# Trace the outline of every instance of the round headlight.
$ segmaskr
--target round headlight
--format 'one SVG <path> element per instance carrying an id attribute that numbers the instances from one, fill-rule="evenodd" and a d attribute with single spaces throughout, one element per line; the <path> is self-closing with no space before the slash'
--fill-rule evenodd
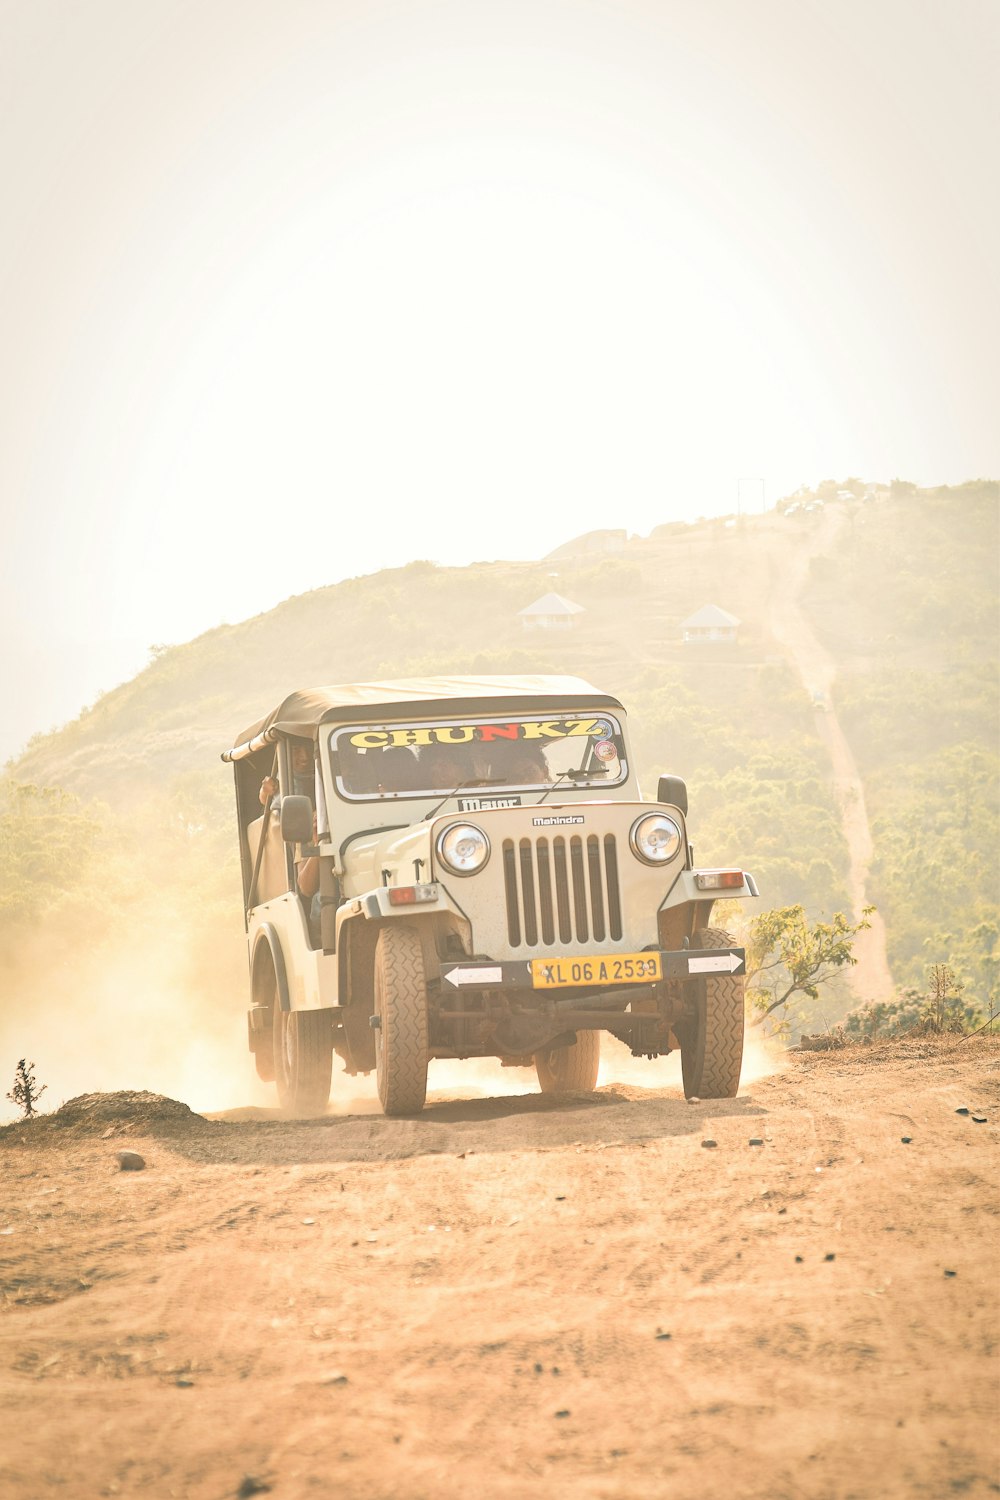
<path id="1" fill-rule="evenodd" d="M 651 864 L 661 864 L 673 858 L 681 847 L 682 837 L 679 827 L 669 816 L 657 813 L 642 817 L 634 824 L 629 838 L 633 851 L 638 857 Z"/>
<path id="2" fill-rule="evenodd" d="M 468 823 L 451 824 L 437 838 L 437 852 L 441 862 L 456 875 L 470 875 L 478 872 L 487 862 L 490 852 L 490 844 L 484 832 L 476 826 Z"/>

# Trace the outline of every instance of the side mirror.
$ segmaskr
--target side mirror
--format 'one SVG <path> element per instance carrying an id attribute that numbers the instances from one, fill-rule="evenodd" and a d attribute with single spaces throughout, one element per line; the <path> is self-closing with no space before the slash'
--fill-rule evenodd
<path id="1" fill-rule="evenodd" d="M 671 805 L 679 809 L 682 814 L 686 816 L 688 811 L 688 800 L 686 783 L 682 778 L 670 775 L 660 776 L 658 783 L 657 801 Z"/>
<path id="2" fill-rule="evenodd" d="M 309 797 L 301 795 L 289 795 L 281 798 L 280 811 L 280 827 L 282 839 L 287 843 L 311 843 L 313 839 L 313 807 Z"/>

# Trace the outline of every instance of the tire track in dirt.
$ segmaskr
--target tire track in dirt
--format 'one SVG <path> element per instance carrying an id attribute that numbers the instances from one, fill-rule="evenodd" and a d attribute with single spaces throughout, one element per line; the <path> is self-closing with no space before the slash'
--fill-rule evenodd
<path id="1" fill-rule="evenodd" d="M 812 535 L 792 543 L 780 566 L 771 569 L 768 623 L 772 635 L 782 647 L 808 693 L 822 695 L 823 706 L 816 708 L 816 729 L 830 756 L 836 795 L 849 854 L 848 888 L 854 920 L 858 920 L 868 902 L 867 879 L 874 850 L 862 781 L 850 746 L 832 706 L 831 689 L 837 674 L 836 662 L 815 636 L 798 603 L 812 557 L 829 552 L 846 519 L 844 510 L 826 510 Z M 871 913 L 869 930 L 859 933 L 853 949 L 857 962 L 846 976 L 859 1003 L 891 997 L 895 990 L 887 955 L 885 924 L 879 912 Z"/>

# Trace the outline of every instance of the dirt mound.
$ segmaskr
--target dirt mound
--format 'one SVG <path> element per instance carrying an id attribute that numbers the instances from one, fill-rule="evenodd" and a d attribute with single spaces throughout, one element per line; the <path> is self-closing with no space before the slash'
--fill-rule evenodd
<path id="1" fill-rule="evenodd" d="M 51 1114 L 40 1115 L 30 1122 L 23 1121 L 7 1129 L 44 1128 L 66 1130 L 85 1135 L 95 1134 L 104 1137 L 125 1135 L 174 1136 L 210 1128 L 208 1122 L 182 1102 L 147 1091 L 117 1091 L 119 1092 L 82 1094 L 67 1101 Z"/>
<path id="2" fill-rule="evenodd" d="M 974 1059 L 1000 1059 L 1000 1037 L 987 1032 L 967 1035 L 912 1031 L 875 1038 L 801 1037 L 799 1047 L 802 1052 L 823 1054 L 813 1060 L 833 1067 L 842 1062 L 848 1069 L 912 1066 L 934 1061 L 942 1065 L 951 1065 Z"/>

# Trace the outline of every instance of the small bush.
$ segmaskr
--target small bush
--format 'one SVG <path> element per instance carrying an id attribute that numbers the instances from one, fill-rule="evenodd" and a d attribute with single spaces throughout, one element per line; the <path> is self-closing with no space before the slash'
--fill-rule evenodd
<path id="1" fill-rule="evenodd" d="M 982 1025 L 984 1018 L 976 1006 L 965 999 L 963 983 L 947 964 L 934 964 L 928 972 L 928 990 L 922 993 L 912 988 L 900 990 L 892 1001 L 870 1002 L 851 1011 L 844 1019 L 843 1028 L 846 1038 L 867 1041 L 894 1035 L 965 1034 Z"/>
<path id="2" fill-rule="evenodd" d="M 6 1097 L 23 1111 L 25 1118 L 29 1118 L 37 1112 L 37 1103 L 41 1096 L 46 1091 L 47 1085 L 38 1086 L 35 1078 L 33 1062 L 28 1062 L 23 1058 L 18 1062 L 12 1091 L 8 1092 Z"/>

